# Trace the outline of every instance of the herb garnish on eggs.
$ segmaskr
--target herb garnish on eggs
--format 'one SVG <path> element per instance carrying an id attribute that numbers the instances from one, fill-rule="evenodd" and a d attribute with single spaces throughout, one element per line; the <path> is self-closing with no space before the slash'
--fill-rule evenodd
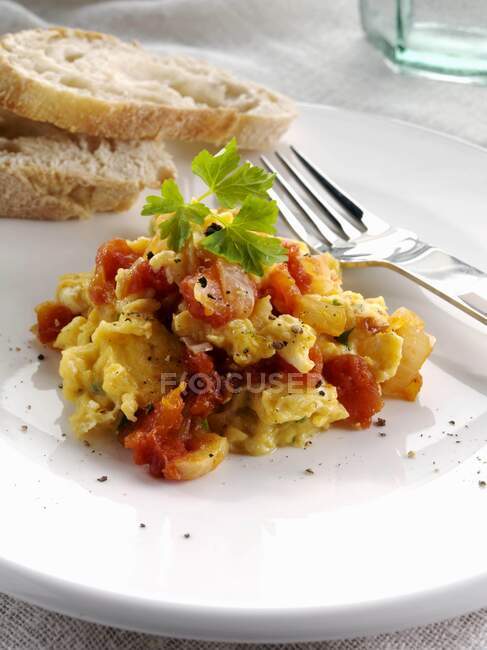
<path id="1" fill-rule="evenodd" d="M 148 215 L 172 214 L 169 218 L 159 225 L 160 238 L 167 239 L 168 247 L 176 252 L 181 252 L 195 225 L 200 227 L 211 210 L 201 201 L 214 195 L 222 206 L 229 209 L 240 208 L 233 219 L 213 223 L 213 227 L 200 244 L 204 249 L 232 263 L 239 264 L 245 271 L 258 276 L 264 276 L 264 268 L 287 259 L 287 252 L 279 239 L 275 237 L 278 208 L 276 202 L 269 199 L 267 191 L 272 187 L 275 175 L 247 162 L 241 164 L 236 141 L 234 137 L 221 151 L 214 155 L 203 149 L 192 161 L 192 171 L 208 185 L 208 190 L 196 199 L 186 203 L 177 183 L 171 179 L 163 182 L 160 196 L 148 196 L 141 214 Z"/>

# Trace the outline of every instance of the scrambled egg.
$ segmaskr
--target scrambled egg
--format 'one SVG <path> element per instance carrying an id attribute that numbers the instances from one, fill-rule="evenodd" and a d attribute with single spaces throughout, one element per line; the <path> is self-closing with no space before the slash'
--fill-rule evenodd
<path id="1" fill-rule="evenodd" d="M 383 297 L 367 299 L 358 293 L 342 290 L 339 264 L 328 254 L 315 257 L 302 257 L 303 267 L 313 277 L 309 291 L 299 297 L 293 314 L 275 315 L 269 295 L 256 299 L 252 313 L 246 318 L 236 318 L 219 328 L 192 315 L 184 301 L 173 314 L 171 333 L 154 315 L 161 305 L 150 291 L 126 297 L 125 284 L 130 278 L 128 270 L 121 269 L 117 272 L 113 302 L 95 307 L 90 301 L 88 290 L 92 273 L 67 274 L 61 277 L 55 298 L 77 316 L 60 331 L 53 345 L 63 352 L 60 367 L 64 396 L 75 404 L 71 424 L 78 437 L 106 430 L 115 432 L 122 419 L 135 422 L 139 410 L 162 399 L 161 373 L 171 373 L 177 382 L 184 374 L 181 361 L 184 346 L 180 339 L 191 345 L 207 344 L 225 351 L 235 367 L 243 369 L 277 355 L 301 373 L 307 373 L 315 367 L 309 353 L 316 344 L 325 362 L 339 355 L 354 353 L 365 359 L 385 393 L 413 399 L 421 384 L 418 369 L 431 350 L 433 340 L 424 333 L 422 320 L 404 308 L 389 317 Z M 304 446 L 313 435 L 348 417 L 347 409 L 338 401 L 337 389 L 324 381 L 314 388 L 293 388 L 286 381 L 254 393 L 249 387 L 232 396 L 208 418 L 210 430 L 225 436 L 232 451 L 260 455 L 284 445 Z M 126 242 L 133 251 L 146 257 L 155 273 L 163 268 L 170 282 L 178 282 L 199 265 L 191 244 L 183 257 L 165 249 L 159 238 L 155 236 Z M 202 291 L 198 284 L 195 288 L 195 300 Z"/>
<path id="2" fill-rule="evenodd" d="M 114 429 L 120 421 L 121 414 L 131 421 L 136 421 L 135 413 L 138 409 L 153 403 L 161 397 L 161 372 L 172 373 L 179 377 L 182 371 L 180 361 L 183 345 L 150 313 L 125 313 L 111 322 L 102 319 L 99 311 L 95 307 L 87 318 L 79 315 L 61 331 L 53 346 L 63 351 L 59 370 L 63 381 L 63 391 L 65 398 L 75 403 L 75 410 L 70 420 L 74 431 L 79 436 Z"/>
<path id="3" fill-rule="evenodd" d="M 370 334 L 359 328 L 354 328 L 351 333 L 348 340 L 350 349 L 366 359 L 374 374 L 377 381 L 381 383 L 393 377 L 396 373 L 402 358 L 403 338 L 392 331 L 378 332 L 374 334 Z"/>
<path id="4" fill-rule="evenodd" d="M 214 328 L 194 318 L 186 309 L 173 317 L 173 330 L 180 337 L 189 337 L 196 342 L 208 341 L 216 347 L 224 349 L 238 366 L 244 367 L 277 354 L 301 372 L 308 372 L 315 365 L 309 358 L 309 352 L 316 340 L 316 335 L 311 327 L 295 317 L 288 314 L 277 317 L 273 316 L 269 297 L 258 300 L 251 318 L 233 320 L 223 327 Z"/>
<path id="5" fill-rule="evenodd" d="M 280 446 L 291 446 L 303 447 L 318 431 L 326 429 L 334 422 L 344 419 L 348 416 L 346 409 L 338 402 L 336 390 L 334 386 L 325 383 L 315 388 L 303 388 L 291 390 L 286 384 L 278 384 L 257 393 L 243 392 L 235 396 L 227 407 L 222 413 L 210 417 L 210 425 L 217 431 L 224 433 L 229 441 L 231 451 L 256 455 L 266 454 Z"/>
<path id="6" fill-rule="evenodd" d="M 73 273 L 62 275 L 60 278 L 56 293 L 57 300 L 63 304 L 76 314 L 82 314 L 87 313 L 91 306 L 88 294 L 88 289 L 92 274 L 90 273 Z"/>

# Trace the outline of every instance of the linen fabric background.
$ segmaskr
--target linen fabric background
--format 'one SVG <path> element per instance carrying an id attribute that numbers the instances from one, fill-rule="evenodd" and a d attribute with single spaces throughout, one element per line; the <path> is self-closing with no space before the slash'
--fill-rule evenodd
<path id="1" fill-rule="evenodd" d="M 117 0 L 81 2 L 74 0 L 33 0 L 22 2 L 0 0 L 0 33 L 51 24 L 60 24 L 109 32 L 126 39 L 136 39 L 155 52 L 174 52 L 191 54 L 232 70 L 243 77 L 267 84 L 301 101 L 323 103 L 398 118 L 436 129 L 487 146 L 487 87 L 450 83 L 394 74 L 365 40 L 360 27 L 356 0 L 179 0 Z M 267 647 L 295 650 L 365 650 L 404 649 L 480 650 L 487 647 L 487 610 L 416 629 L 362 639 L 267 646 L 204 642 L 167 639 L 105 627 L 52 613 L 0 594 L 0 650 L 7 650 L 209 650 L 250 650 Z"/>

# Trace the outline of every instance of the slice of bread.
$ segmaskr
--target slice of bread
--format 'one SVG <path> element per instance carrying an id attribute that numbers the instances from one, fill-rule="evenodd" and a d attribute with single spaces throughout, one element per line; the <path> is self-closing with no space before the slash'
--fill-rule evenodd
<path id="1" fill-rule="evenodd" d="M 150 54 L 136 44 L 123 42 L 114 37 L 98 33 L 66 28 L 28 30 L 4 36 L 0 41 L 0 106 L 34 120 L 45 121 L 72 132 L 120 139 L 163 138 L 224 143 L 235 135 L 241 147 L 260 149 L 272 146 L 286 130 L 297 113 L 292 101 L 257 84 L 242 82 L 226 72 L 194 59 L 182 57 L 160 57 Z"/>
<path id="2" fill-rule="evenodd" d="M 58 220 L 89 217 L 93 212 L 119 211 L 128 209 L 144 187 L 158 187 L 163 179 L 174 176 L 175 170 L 169 155 L 160 141 L 116 141 L 70 134 L 50 125 L 25 119 L 6 111 L 0 111 L 0 217 Z"/>

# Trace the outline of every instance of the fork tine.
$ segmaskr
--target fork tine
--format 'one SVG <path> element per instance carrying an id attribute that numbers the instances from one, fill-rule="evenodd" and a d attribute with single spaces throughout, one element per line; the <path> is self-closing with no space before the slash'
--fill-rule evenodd
<path id="1" fill-rule="evenodd" d="M 320 235 L 324 237 L 329 244 L 334 245 L 338 240 L 343 238 L 338 236 L 326 222 L 315 214 L 302 199 L 293 187 L 282 175 L 266 156 L 262 155 L 260 158 L 262 162 L 267 168 L 269 170 L 275 174 L 278 181 L 292 199 L 304 213 L 309 220 L 315 227 Z M 349 239 L 348 238 L 345 234 L 345 239 Z"/>
<path id="2" fill-rule="evenodd" d="M 322 252 L 330 248 L 331 246 L 323 237 L 320 239 L 316 238 L 312 233 L 308 232 L 301 222 L 287 205 L 283 202 L 275 191 L 271 189 L 268 193 L 271 199 L 275 200 L 279 208 L 281 216 L 298 238 L 306 243 L 311 252 Z"/>
<path id="3" fill-rule="evenodd" d="M 288 171 L 292 174 L 305 190 L 310 194 L 326 213 L 327 217 L 334 225 L 339 235 L 344 239 L 348 239 L 355 238 L 361 235 L 365 230 L 361 223 L 354 220 L 353 225 L 339 212 L 335 208 L 330 202 L 323 197 L 318 196 L 317 192 L 299 169 L 291 161 L 278 151 L 274 153 Z"/>
<path id="4" fill-rule="evenodd" d="M 319 180 L 339 203 L 341 205 L 353 216 L 361 222 L 364 215 L 363 209 L 356 203 L 340 188 L 328 178 L 324 175 L 322 171 L 316 167 L 298 150 L 291 144 L 290 148 L 307 169 Z"/>
<path id="5" fill-rule="evenodd" d="M 390 225 L 369 211 L 364 209 L 357 203 L 327 176 L 297 149 L 292 145 L 289 147 L 304 166 L 328 191 L 335 199 L 344 211 L 344 216 L 357 227 L 360 227 L 363 233 L 372 236 L 377 236 L 382 235 L 390 229 Z"/>
<path id="6" fill-rule="evenodd" d="M 324 236 L 321 232 L 317 231 L 318 238 L 306 229 L 301 221 L 286 204 L 273 189 L 269 189 L 268 193 L 272 200 L 276 200 L 281 216 L 294 233 L 304 242 L 305 242 L 312 252 L 322 252 L 331 248 L 331 244 Z M 265 160 L 261 160 L 270 172 L 271 171 Z"/>

